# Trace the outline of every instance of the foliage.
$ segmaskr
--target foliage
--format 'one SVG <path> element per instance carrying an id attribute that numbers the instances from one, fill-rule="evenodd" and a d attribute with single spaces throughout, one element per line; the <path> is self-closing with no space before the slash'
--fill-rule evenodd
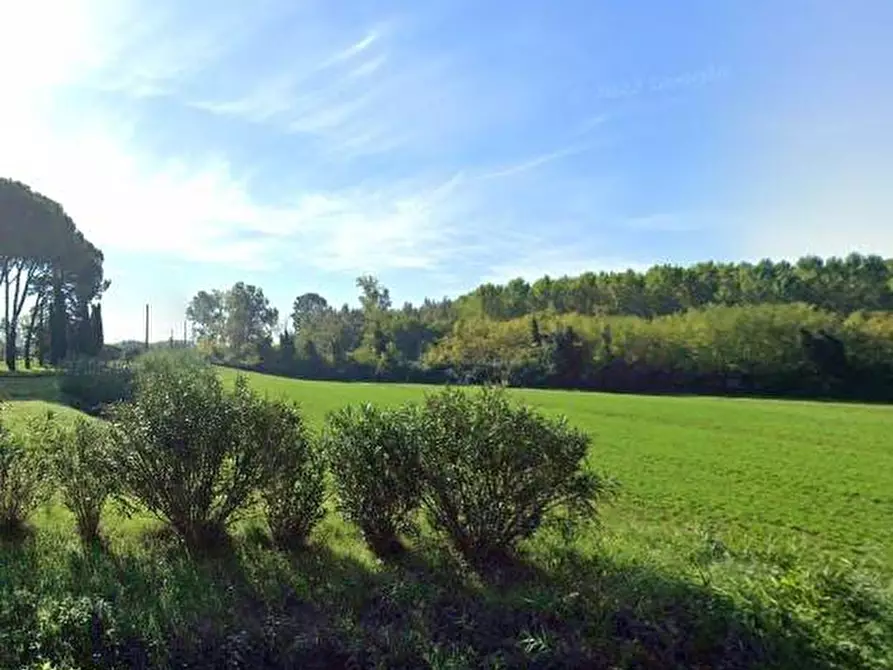
<path id="1" fill-rule="evenodd" d="M 109 405 L 131 399 L 133 392 L 133 372 L 128 366 L 117 363 L 85 358 L 70 359 L 65 363 L 60 381 L 60 390 L 72 406 L 91 415 L 98 415 Z"/>
<path id="2" fill-rule="evenodd" d="M 808 256 L 795 262 L 763 260 L 758 263 L 699 263 L 688 267 L 656 265 L 643 272 L 587 272 L 576 277 L 542 278 L 531 284 L 519 277 L 503 285 L 485 284 L 455 301 L 457 313 L 466 318 L 513 319 L 540 312 L 619 315 L 647 317 L 672 314 L 709 305 L 740 306 L 748 305 L 805 303 L 821 309 L 846 314 L 858 310 L 893 310 L 893 260 L 853 253 L 844 258 L 833 257 L 826 259 Z"/>
<path id="3" fill-rule="evenodd" d="M 623 480 L 625 493 L 601 512 L 602 529 L 581 525 L 569 547 L 555 530 L 544 528 L 524 546 L 524 564 L 498 581 L 489 572 L 473 574 L 444 553 L 424 527 L 414 541 L 412 561 L 376 562 L 352 528 L 333 513 L 326 517 L 308 550 L 286 556 L 258 540 L 257 526 L 249 519 L 234 527 L 232 554 L 196 558 L 156 531 L 156 521 L 142 512 L 123 519 L 112 506 L 102 518 L 111 552 L 80 552 L 66 512 L 51 504 L 34 517 L 35 532 L 21 544 L 0 543 L 0 667 L 249 667 L 465 667 L 808 668 L 812 670 L 885 670 L 893 665 L 893 593 L 890 589 L 893 537 L 887 513 L 891 496 L 890 408 L 854 404 L 656 397 L 516 390 L 507 392 L 550 413 L 561 413 L 598 438 L 598 466 Z M 298 400 L 309 426 L 321 426 L 327 411 L 374 396 L 377 403 L 392 405 L 421 400 L 425 389 L 415 386 L 307 382 L 250 374 L 249 381 L 261 393 Z M 45 411 L 45 404 L 15 402 L 7 414 L 12 428 Z M 221 371 L 229 385 L 236 375 Z"/>
<path id="4" fill-rule="evenodd" d="M 796 263 L 721 264 L 703 263 L 689 267 L 657 266 L 645 272 L 586 273 L 578 277 L 543 278 L 531 284 L 517 278 L 500 287 L 488 283 L 460 298 L 393 307 L 389 290 L 371 275 L 358 278 L 359 307 L 344 305 L 338 310 L 315 292 L 297 296 L 292 316 L 294 338 L 284 335 L 276 348 L 267 334 L 245 347 L 220 346 L 220 361 L 283 375 L 321 379 L 355 379 L 425 382 L 500 383 L 516 386 L 583 388 L 638 392 L 763 393 L 869 399 L 893 399 L 893 362 L 881 353 L 893 348 L 893 332 L 884 322 L 893 322 L 893 261 L 853 254 L 843 259 L 804 258 Z M 835 365 L 818 351 L 833 339 L 843 346 Z M 201 292 L 194 305 L 213 295 Z M 221 305 L 223 293 L 215 292 L 217 304 Z"/>
<path id="5" fill-rule="evenodd" d="M 439 341 L 425 356 L 427 364 L 436 369 L 451 370 L 457 379 L 474 381 L 503 381 L 513 385 L 569 387 L 627 391 L 765 392 L 791 394 L 818 394 L 861 397 L 893 397 L 893 385 L 887 383 L 889 364 L 876 354 L 892 347 L 884 322 L 893 323 L 893 316 L 878 314 L 841 320 L 840 316 L 803 305 L 761 305 L 744 307 L 715 306 L 652 319 L 624 316 L 538 315 L 535 335 L 527 318 L 502 321 L 483 319 L 458 321 L 451 334 Z M 813 342 L 817 338 L 824 341 L 833 338 L 845 350 L 835 369 L 818 360 Z"/>
<path id="6" fill-rule="evenodd" d="M 474 394 L 448 389 L 427 397 L 422 414 L 418 438 L 420 442 L 424 504 L 434 527 L 446 534 L 456 549 L 471 560 L 484 562 L 506 556 L 516 548 L 519 541 L 531 536 L 551 513 L 561 510 L 583 519 L 595 519 L 596 502 L 607 490 L 606 482 L 581 467 L 589 447 L 589 437 L 583 432 L 570 428 L 565 419 L 555 420 L 546 418 L 525 405 L 513 403 L 502 389 L 486 388 Z"/>
<path id="7" fill-rule="evenodd" d="M 114 476 L 110 451 L 110 431 L 104 423 L 80 417 L 70 425 L 61 425 L 52 413 L 48 413 L 42 425 L 35 428 L 46 446 L 53 478 L 59 486 L 63 502 L 74 515 L 80 539 L 89 546 L 99 539 L 99 527 L 101 515 L 106 502 L 116 491 L 116 481 Z"/>
<path id="8" fill-rule="evenodd" d="M 65 357 L 69 329 L 76 331 L 83 322 L 82 314 L 92 301 L 99 298 L 109 285 L 103 278 L 102 253 L 85 239 L 61 205 L 19 182 L 0 177 L 0 283 L 4 288 L 4 332 L 6 365 L 11 370 L 15 370 L 18 353 L 20 324 L 24 322 L 26 349 L 30 349 L 39 321 L 37 317 L 51 297 L 53 305 L 52 332 L 55 343 L 52 350 L 54 363 Z M 31 303 L 31 318 L 26 320 L 22 319 L 26 303 Z M 79 340 L 72 349 L 86 354 Z M 25 358 L 30 362 L 30 350 Z"/>
<path id="9" fill-rule="evenodd" d="M 233 517 L 247 505 L 266 474 L 266 456 L 258 442 L 253 422 L 257 400 L 241 380 L 232 393 L 225 392 L 214 370 L 195 357 L 177 351 L 168 353 L 150 353 L 141 358 L 136 366 L 135 395 L 133 403 L 117 405 L 113 415 L 116 429 L 114 444 L 115 472 L 125 491 L 152 512 L 170 524 L 190 547 L 197 548 L 218 542 Z"/>
<path id="10" fill-rule="evenodd" d="M 274 540 L 279 547 L 286 549 L 304 546 L 313 528 L 324 517 L 325 475 L 325 464 L 317 442 L 312 440 L 296 407 L 285 403 L 261 399 L 255 396 L 250 398 L 243 410 L 248 412 L 248 416 L 243 418 L 249 425 L 258 448 L 267 456 L 267 472 L 261 487 L 261 495 L 269 527 Z"/>
<path id="11" fill-rule="evenodd" d="M 39 444 L 35 444 L 35 440 L 24 436 L 18 432 L 13 432 L 0 422 L 0 535 L 18 532 L 36 507 L 45 500 L 49 492 L 47 484 L 47 463 Z"/>
<path id="12" fill-rule="evenodd" d="M 394 409 L 384 409 L 366 403 L 356 407 L 347 407 L 330 415 L 326 421 L 325 447 L 337 494 L 339 508 L 347 519 L 357 524 L 368 544 L 378 553 L 384 555 L 401 551 L 398 534 L 410 528 L 411 515 L 418 506 L 421 494 L 416 410 L 410 406 Z"/>
<path id="13" fill-rule="evenodd" d="M 270 305 L 262 290 L 253 285 L 238 282 L 228 291 L 199 292 L 192 300 L 187 310 L 187 315 L 200 339 L 215 344 L 226 345 L 237 358 L 246 357 L 252 351 L 256 352 L 258 346 L 270 337 L 273 328 L 278 320 L 278 311 Z"/>

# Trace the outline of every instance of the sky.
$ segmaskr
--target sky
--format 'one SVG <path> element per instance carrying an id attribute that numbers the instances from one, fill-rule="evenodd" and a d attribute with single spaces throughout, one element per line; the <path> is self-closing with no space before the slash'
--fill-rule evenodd
<path id="1" fill-rule="evenodd" d="M 644 267 L 655 263 L 842 255 L 855 251 L 893 256 L 893 39 L 893 4 L 887 0 L 748 0 L 653 2 L 504 0 L 253 0 L 0 0 L 0 175 L 18 179 L 62 204 L 86 236 L 103 251 L 111 287 L 103 299 L 106 340 L 141 339 L 144 304 L 151 304 L 153 341 L 181 332 L 187 302 L 200 289 L 227 288 L 238 280 L 260 285 L 285 319 L 295 295 L 314 290 L 335 303 L 356 303 L 355 277 L 373 273 L 389 288 L 395 303 L 457 295 L 485 282 Z"/>

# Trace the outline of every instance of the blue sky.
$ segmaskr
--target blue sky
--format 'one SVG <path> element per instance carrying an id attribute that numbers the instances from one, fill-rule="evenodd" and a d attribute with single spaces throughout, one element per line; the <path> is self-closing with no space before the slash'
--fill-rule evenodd
<path id="1" fill-rule="evenodd" d="M 142 304 L 153 304 L 153 338 L 161 339 L 182 322 L 185 305 L 196 291 L 244 281 L 260 284 L 285 317 L 295 294 L 316 290 L 334 302 L 355 301 L 354 277 L 373 272 L 389 286 L 396 302 L 458 294 L 484 282 L 713 259 L 734 260 L 871 252 L 893 256 L 893 85 L 893 4 L 885 0 L 602 2 L 595 0 L 426 0 L 422 2 L 311 0 L 156 0 L 36 0 L 4 4 L 0 12 L 0 76 L 5 92 L 0 111 L 0 174 L 22 180 L 62 203 L 88 237 L 104 250 L 112 288 L 104 299 L 107 338 L 140 337 Z"/>

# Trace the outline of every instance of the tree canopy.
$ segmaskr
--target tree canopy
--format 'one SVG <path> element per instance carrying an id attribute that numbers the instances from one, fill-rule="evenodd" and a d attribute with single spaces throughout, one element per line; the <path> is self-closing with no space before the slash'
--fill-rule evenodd
<path id="1" fill-rule="evenodd" d="M 0 281 L 3 285 L 5 310 L 4 315 L 5 355 L 7 366 L 15 370 L 19 343 L 19 326 L 26 303 L 31 305 L 31 318 L 27 321 L 25 338 L 26 364 L 30 364 L 30 346 L 39 325 L 51 321 L 40 318 L 52 311 L 56 312 L 55 327 L 50 334 L 58 341 L 53 350 L 58 353 L 68 348 L 60 345 L 59 340 L 84 329 L 80 322 L 89 318 L 89 305 L 100 298 L 109 285 L 103 275 L 103 254 L 82 235 L 60 204 L 33 190 L 21 182 L 0 178 Z"/>
<path id="2" fill-rule="evenodd" d="M 626 389 L 716 389 L 738 384 L 765 390 L 816 392 L 833 387 L 855 393 L 883 387 L 893 395 L 893 260 L 852 254 L 844 258 L 805 257 L 796 262 L 701 263 L 687 267 L 660 264 L 645 271 L 585 273 L 576 277 L 543 277 L 531 283 L 519 277 L 504 284 L 485 284 L 461 297 L 393 307 L 389 290 L 376 278 L 368 275 L 357 278 L 358 305 L 335 307 L 316 292 L 298 294 L 292 306 L 291 329 L 280 334 L 278 348 L 268 338 L 253 339 L 263 345 L 252 355 L 252 344 L 238 351 L 230 348 L 224 325 L 230 317 L 225 292 L 200 292 L 189 307 L 200 339 L 218 343 L 222 359 L 243 363 L 253 361 L 268 371 L 310 377 L 446 381 L 495 381 L 526 385 Z M 253 301 L 258 315 L 270 308 L 264 300 Z"/>

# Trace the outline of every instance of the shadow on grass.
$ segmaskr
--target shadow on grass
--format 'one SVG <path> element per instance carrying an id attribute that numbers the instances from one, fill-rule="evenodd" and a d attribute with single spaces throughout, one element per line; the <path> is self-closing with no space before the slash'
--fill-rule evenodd
<path id="1" fill-rule="evenodd" d="M 123 553 L 65 550 L 50 554 L 39 538 L 0 548 L 0 665 L 18 666 L 33 661 L 37 651 L 42 658 L 87 667 L 267 668 L 420 667 L 635 668 L 804 668 L 861 667 L 848 658 L 826 659 L 827 651 L 796 624 L 753 608 L 741 609 L 728 596 L 638 565 L 621 565 L 609 560 L 567 553 L 548 571 L 528 563 L 494 581 L 480 578 L 444 554 L 422 548 L 389 565 L 373 565 L 317 544 L 289 554 L 269 550 L 262 541 L 242 542 L 211 559 L 193 560 L 174 541 L 159 535 L 148 550 Z"/>

